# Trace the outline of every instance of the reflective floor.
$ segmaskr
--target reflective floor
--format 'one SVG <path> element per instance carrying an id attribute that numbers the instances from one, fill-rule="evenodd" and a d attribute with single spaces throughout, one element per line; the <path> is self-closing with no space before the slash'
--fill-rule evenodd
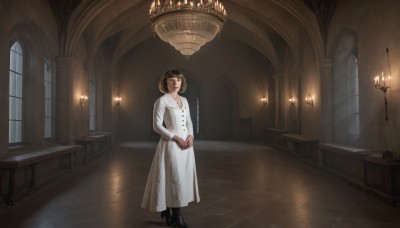
<path id="1" fill-rule="evenodd" d="M 202 228 L 271 227 L 275 228 L 282 227 L 298 228 L 305 227 L 334 227 L 341 228 L 400 227 L 400 208 L 392 207 L 358 190 L 339 179 L 313 167 L 284 152 L 278 151 L 265 145 L 226 142 L 198 141 L 195 145 L 195 150 L 201 202 L 191 204 L 182 210 L 185 220 L 191 228 Z M 147 176 L 156 146 L 156 142 L 133 142 L 114 146 L 112 152 L 103 155 L 84 166 L 75 168 L 70 174 L 65 175 L 19 202 L 13 207 L 0 206 L 0 227 L 71 228 L 106 228 L 123 227 L 140 228 L 165 226 L 158 213 L 150 213 L 140 208 L 141 201 Z"/>

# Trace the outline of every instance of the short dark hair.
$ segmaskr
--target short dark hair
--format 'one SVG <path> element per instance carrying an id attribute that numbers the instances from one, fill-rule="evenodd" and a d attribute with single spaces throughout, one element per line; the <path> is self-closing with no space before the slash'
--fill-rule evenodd
<path id="1" fill-rule="evenodd" d="M 167 70 L 161 77 L 159 83 L 159 88 L 160 92 L 164 93 L 168 93 L 167 80 L 169 78 L 171 78 L 176 77 L 181 79 L 181 87 L 178 93 L 182 93 L 186 91 L 187 87 L 187 83 L 185 78 L 183 74 L 178 70 L 174 69 L 169 69 L 171 70 Z"/>

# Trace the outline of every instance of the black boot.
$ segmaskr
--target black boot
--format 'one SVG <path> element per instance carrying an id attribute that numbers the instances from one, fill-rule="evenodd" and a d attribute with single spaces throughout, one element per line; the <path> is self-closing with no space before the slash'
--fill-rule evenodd
<path id="1" fill-rule="evenodd" d="M 172 210 L 172 220 L 176 225 L 179 228 L 188 228 L 188 226 L 184 221 L 184 220 L 180 211 L 180 208 L 171 208 Z"/>
<path id="2" fill-rule="evenodd" d="M 176 227 L 176 225 L 174 221 L 172 220 L 171 211 L 170 213 L 170 208 L 167 208 L 167 209 L 161 212 L 161 218 L 163 219 L 165 216 L 165 221 L 167 226 L 170 227 Z"/>

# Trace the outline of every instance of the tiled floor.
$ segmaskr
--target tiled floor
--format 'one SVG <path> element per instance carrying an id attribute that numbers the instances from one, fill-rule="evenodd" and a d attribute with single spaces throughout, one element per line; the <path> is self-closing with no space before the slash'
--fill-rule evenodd
<path id="1" fill-rule="evenodd" d="M 292 156 L 264 145 L 229 142 L 200 141 L 195 143 L 195 149 L 201 202 L 182 209 L 185 220 L 191 228 L 231 228 L 284 227 L 297 228 L 308 227 L 367 228 L 400 227 L 400 209 L 390 206 L 356 189 L 339 179 L 314 168 Z M 0 227 L 69 228 L 100 228 L 129 227 L 133 228 L 162 227 L 163 225 L 158 213 L 150 213 L 139 208 L 141 201 L 147 176 L 156 146 L 156 142 L 132 142 L 114 146 L 112 152 L 105 154 L 88 164 L 74 169 L 72 173 L 64 176 L 19 202 L 14 207 L 0 207 Z"/>

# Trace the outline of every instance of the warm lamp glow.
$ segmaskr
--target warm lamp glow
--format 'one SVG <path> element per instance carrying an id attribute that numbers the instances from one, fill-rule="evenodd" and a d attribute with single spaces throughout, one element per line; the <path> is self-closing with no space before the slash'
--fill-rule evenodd
<path id="1" fill-rule="evenodd" d="M 385 92 L 390 88 L 391 82 L 391 78 L 390 74 L 386 79 L 382 71 L 381 76 L 378 75 L 374 77 L 374 84 L 375 88 L 382 90 L 384 92 Z"/>
<path id="2" fill-rule="evenodd" d="M 119 93 L 117 93 L 117 94 L 114 98 L 114 100 L 117 106 L 119 106 L 122 100 L 122 99 L 119 95 Z"/>
<path id="3" fill-rule="evenodd" d="M 313 100 L 314 100 L 312 96 L 309 94 L 309 95 L 305 97 L 306 104 L 307 104 L 312 106 L 313 104 Z"/>
<path id="4" fill-rule="evenodd" d="M 386 94 L 388 90 L 389 89 L 390 89 L 391 82 L 391 78 L 390 74 L 386 79 L 382 71 L 382 73 L 381 76 L 378 75 L 374 77 L 374 87 L 377 89 L 381 90 L 384 94 L 385 112 L 385 120 L 387 121 L 389 120 L 388 116 L 387 107 L 387 99 Z"/>
<path id="5" fill-rule="evenodd" d="M 83 104 L 87 103 L 88 99 L 89 98 L 85 95 L 83 93 L 80 97 L 80 103 Z"/>
<path id="6" fill-rule="evenodd" d="M 295 99 L 292 95 L 289 99 L 290 104 L 294 105 L 295 103 Z"/>
<path id="7" fill-rule="evenodd" d="M 262 97 L 261 100 L 261 102 L 264 104 L 262 105 L 267 105 L 268 103 L 268 99 L 266 97 Z"/>

